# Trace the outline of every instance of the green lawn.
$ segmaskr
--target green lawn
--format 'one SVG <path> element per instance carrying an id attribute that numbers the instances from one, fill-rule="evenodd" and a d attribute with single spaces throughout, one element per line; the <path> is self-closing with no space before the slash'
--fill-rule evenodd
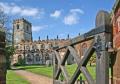
<path id="1" fill-rule="evenodd" d="M 32 65 L 28 66 L 20 66 L 16 68 L 20 68 L 34 73 L 46 76 L 52 78 L 53 76 L 53 71 L 52 73 L 53 68 L 52 67 L 48 67 L 39 65 Z M 75 64 L 71 65 L 67 65 L 67 71 L 70 73 L 68 73 L 71 78 L 74 73 L 77 67 L 77 65 Z M 91 66 L 87 66 L 88 71 L 89 71 L 93 78 L 94 80 L 96 76 L 95 70 L 96 72 L 95 66 L 89 67 Z M 85 78 L 83 74 L 79 75 L 81 76 L 84 81 L 85 79 Z M 80 78 L 79 76 L 78 80 Z"/>
<path id="2" fill-rule="evenodd" d="M 43 75 L 48 77 L 52 77 L 53 73 L 52 70 L 53 72 L 53 68 L 51 67 L 42 66 L 38 65 L 31 65 L 27 66 L 20 66 L 16 68 L 18 68 L 32 72 L 38 74 Z"/>
<path id="3" fill-rule="evenodd" d="M 22 77 L 18 75 L 13 71 L 12 70 L 8 70 L 7 73 L 7 84 L 31 84 L 29 82 Z"/>

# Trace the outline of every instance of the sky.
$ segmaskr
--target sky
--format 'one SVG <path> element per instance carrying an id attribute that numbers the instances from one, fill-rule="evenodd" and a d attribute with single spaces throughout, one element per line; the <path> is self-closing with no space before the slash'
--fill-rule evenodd
<path id="1" fill-rule="evenodd" d="M 93 28 L 95 28 L 95 19 L 98 11 L 100 10 L 104 10 L 110 12 L 112 11 L 112 8 L 115 2 L 115 0 L 0 0 L 0 6 L 4 8 L 4 12 L 9 16 L 9 22 L 7 25 L 7 27 L 12 28 L 12 23 L 14 19 L 24 18 L 30 22 L 31 24 L 32 22 L 32 35 L 34 40 L 38 40 L 39 37 L 39 35 L 42 40 L 46 38 L 48 34 L 49 38 L 50 39 L 55 39 L 57 36 L 58 35 L 60 39 L 65 39 L 66 37 L 67 39 L 68 33 L 71 38 L 77 37 L 79 33 L 82 34 L 92 29 Z"/>

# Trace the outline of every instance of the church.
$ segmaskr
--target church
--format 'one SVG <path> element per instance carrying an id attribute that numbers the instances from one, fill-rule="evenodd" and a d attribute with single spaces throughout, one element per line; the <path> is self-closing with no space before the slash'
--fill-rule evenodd
<path id="1" fill-rule="evenodd" d="M 13 65 L 17 63 L 20 64 L 24 63 L 29 65 L 30 64 L 46 64 L 48 61 L 51 65 L 52 63 L 52 58 L 53 54 L 52 52 L 52 48 L 56 46 L 62 46 L 68 43 L 69 41 L 69 37 L 66 39 L 60 39 L 59 40 L 58 35 L 56 39 L 49 39 L 47 35 L 47 37 L 46 40 L 40 40 L 40 37 L 38 41 L 33 41 L 32 36 L 32 24 L 30 22 L 23 18 L 20 19 L 17 19 L 13 21 L 13 43 L 15 50 L 15 52 L 12 58 L 11 57 L 12 62 L 12 66 Z M 60 52 L 63 53 L 64 53 L 64 49 L 63 51 Z"/>

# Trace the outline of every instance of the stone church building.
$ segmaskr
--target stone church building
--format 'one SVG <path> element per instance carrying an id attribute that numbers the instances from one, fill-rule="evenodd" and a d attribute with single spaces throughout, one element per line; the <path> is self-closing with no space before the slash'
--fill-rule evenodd
<path id="1" fill-rule="evenodd" d="M 70 43 L 70 38 L 68 34 L 67 39 L 60 39 L 59 40 L 58 35 L 56 39 L 49 39 L 47 35 L 47 37 L 46 40 L 40 40 L 40 37 L 38 41 L 33 41 L 32 36 L 32 24 L 23 18 L 22 19 L 18 19 L 13 21 L 13 42 L 15 50 L 15 52 L 12 58 L 12 64 L 19 63 L 19 62 L 23 62 L 23 59 L 25 64 L 46 64 L 46 62 L 48 62 L 52 64 L 53 52 L 52 54 L 53 47 L 57 46 L 58 47 L 62 46 L 67 45 Z M 81 58 L 82 58 L 84 54 L 87 50 L 92 41 L 87 41 L 85 42 L 84 42 L 73 47 L 77 48 L 76 49 L 80 57 Z M 67 61 L 67 64 L 71 64 L 74 63 L 74 59 L 72 55 L 71 57 L 71 53 Z M 63 50 L 59 51 L 59 52 L 61 56 L 61 58 L 63 57 L 66 51 L 65 50 L 64 48 Z"/>
<path id="2" fill-rule="evenodd" d="M 13 45 L 14 43 L 15 52 L 12 58 L 12 64 L 14 64 L 20 62 L 22 60 L 26 60 L 24 61 L 26 65 L 27 64 L 46 64 L 47 60 L 48 61 L 52 63 L 52 48 L 55 46 L 62 46 L 68 43 L 69 41 L 69 39 L 60 39 L 59 40 L 58 35 L 56 39 L 49 39 L 47 35 L 47 39 L 45 40 L 40 40 L 40 37 L 38 41 L 33 41 L 32 38 L 32 24 L 23 18 L 22 19 L 18 19 L 13 21 Z M 64 52 L 63 50 L 61 53 Z"/>

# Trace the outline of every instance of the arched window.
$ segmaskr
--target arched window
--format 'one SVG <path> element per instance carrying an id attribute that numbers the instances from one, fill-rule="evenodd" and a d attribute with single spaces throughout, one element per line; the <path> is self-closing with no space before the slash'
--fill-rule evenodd
<path id="1" fill-rule="evenodd" d="M 42 44 L 41 47 L 43 50 L 45 48 L 44 44 Z"/>
<path id="2" fill-rule="evenodd" d="M 30 48 L 28 44 L 26 47 L 26 50 L 29 50 Z"/>
<path id="3" fill-rule="evenodd" d="M 47 53 L 45 53 L 45 59 L 48 60 L 49 60 L 49 54 Z"/>
<path id="4" fill-rule="evenodd" d="M 36 54 L 36 60 L 37 62 L 40 61 L 40 57 L 39 54 Z"/>
<path id="5" fill-rule="evenodd" d="M 19 25 L 17 23 L 17 29 L 19 29 Z"/>
<path id="6" fill-rule="evenodd" d="M 84 43 L 82 45 L 82 51 L 83 55 L 86 53 L 87 49 L 87 45 L 88 44 Z"/>
<path id="7" fill-rule="evenodd" d="M 27 58 L 27 62 L 32 62 L 32 59 L 30 55 L 28 53 Z"/>
<path id="8" fill-rule="evenodd" d="M 18 62 L 20 63 L 22 60 L 22 56 L 20 54 L 18 57 Z"/>
<path id="9" fill-rule="evenodd" d="M 29 31 L 29 26 L 27 24 L 27 31 Z"/>

